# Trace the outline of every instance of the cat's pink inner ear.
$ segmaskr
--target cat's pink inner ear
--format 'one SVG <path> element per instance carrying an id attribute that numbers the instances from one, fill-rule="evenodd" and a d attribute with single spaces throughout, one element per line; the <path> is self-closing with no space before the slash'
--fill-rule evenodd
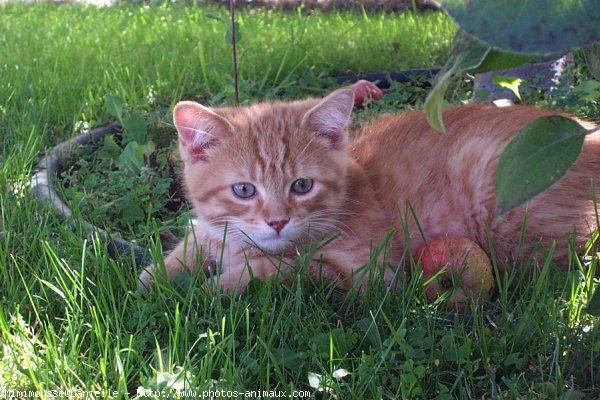
<path id="1" fill-rule="evenodd" d="M 221 140 L 232 134 L 232 126 L 227 120 L 209 109 L 197 103 L 188 101 L 184 101 L 177 104 L 173 111 L 173 118 L 174 124 L 178 132 L 183 151 L 190 157 L 192 161 L 207 161 L 206 150 L 210 147 L 216 145 Z"/>
<path id="2" fill-rule="evenodd" d="M 317 136 L 326 139 L 328 144 L 331 149 L 340 149 L 345 146 L 348 140 L 348 134 L 347 130 L 351 119 L 352 111 L 354 100 L 354 91 L 350 89 L 346 88 L 338 90 L 327 96 L 305 114 L 302 121 L 302 126 L 307 126 L 314 131 Z"/>

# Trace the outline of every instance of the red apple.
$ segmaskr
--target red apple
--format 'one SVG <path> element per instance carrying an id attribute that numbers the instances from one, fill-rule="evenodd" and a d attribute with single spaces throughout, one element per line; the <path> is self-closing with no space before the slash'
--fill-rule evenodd
<path id="1" fill-rule="evenodd" d="M 448 291 L 447 306 L 462 313 L 466 310 L 470 301 L 475 301 L 479 299 L 487 300 L 491 298 L 494 288 L 494 280 L 492 268 L 489 258 L 482 248 L 472 241 L 463 237 L 448 237 L 431 240 L 419 247 L 416 254 L 416 259 L 421 261 L 423 272 L 423 279 L 427 281 L 435 277 L 426 287 L 426 298 L 430 303 Z"/>
<path id="2" fill-rule="evenodd" d="M 364 101 L 368 98 L 375 100 L 381 99 L 383 96 L 383 92 L 372 82 L 364 80 L 359 80 L 351 86 L 354 88 L 355 96 L 354 105 L 358 108 L 362 108 Z"/>

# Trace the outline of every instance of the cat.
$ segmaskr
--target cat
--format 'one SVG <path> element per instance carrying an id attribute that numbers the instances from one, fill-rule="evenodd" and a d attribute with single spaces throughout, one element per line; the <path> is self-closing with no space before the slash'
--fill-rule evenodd
<path id="1" fill-rule="evenodd" d="M 568 242 L 571 234 L 577 246 L 582 247 L 598 227 L 594 202 L 600 191 L 593 182 L 600 174 L 600 131 L 587 136 L 577 162 L 557 183 L 522 206 L 496 218 L 494 178 L 499 156 L 509 142 L 523 127 L 537 118 L 565 114 L 527 106 L 500 108 L 490 105 L 465 105 L 445 110 L 443 116 L 447 131 L 446 137 L 430 128 L 424 114 L 416 111 L 379 117 L 349 137 L 354 95 L 352 88 L 341 88 L 321 99 L 257 104 L 245 107 L 209 108 L 190 101 L 179 102 L 172 113 L 178 136 L 184 185 L 196 218 L 190 232 L 164 260 L 166 278 L 171 279 L 182 271 L 212 273 L 219 267 L 216 280 L 225 292 L 243 291 L 252 276 L 262 280 L 272 276 L 286 281 L 294 276 L 294 260 L 302 251 L 326 237 L 338 236 L 326 242 L 314 253 L 308 269 L 309 274 L 321 274 L 343 288 L 366 285 L 367 274 L 357 272 L 373 257 L 378 257 L 378 265 L 396 266 L 381 271 L 389 284 L 404 267 L 400 262 L 408 245 L 413 253 L 424 241 L 449 235 L 469 238 L 487 250 L 492 246 L 501 273 L 516 266 L 521 254 L 529 256 L 540 246 L 547 249 L 555 242 L 554 262 L 565 269 L 569 264 Z M 145 291 L 161 274 L 163 267 L 149 266 L 139 276 L 139 289 Z M 395 230 L 386 251 L 374 255 L 374 248 L 386 238 L 391 229 Z M 519 245 L 522 227 L 526 228 L 524 244 Z"/>

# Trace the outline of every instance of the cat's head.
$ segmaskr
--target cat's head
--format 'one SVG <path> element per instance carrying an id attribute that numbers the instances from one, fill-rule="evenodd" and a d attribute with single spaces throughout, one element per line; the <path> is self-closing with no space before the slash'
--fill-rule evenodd
<path id="1" fill-rule="evenodd" d="M 217 241 L 223 238 L 225 223 L 228 227 L 226 240 L 229 245 L 241 247 L 254 245 L 271 252 L 278 252 L 291 247 L 294 243 L 326 232 L 335 227 L 335 219 L 340 216 L 342 199 L 345 195 L 345 179 L 348 159 L 345 149 L 348 139 L 348 125 L 350 121 L 354 95 L 352 90 L 341 89 L 320 100 L 309 100 L 290 103 L 265 103 L 247 107 L 210 109 L 193 102 L 179 102 L 172 113 L 179 136 L 179 151 L 184 164 L 183 176 L 188 196 L 197 217 L 209 226 L 209 236 Z"/>

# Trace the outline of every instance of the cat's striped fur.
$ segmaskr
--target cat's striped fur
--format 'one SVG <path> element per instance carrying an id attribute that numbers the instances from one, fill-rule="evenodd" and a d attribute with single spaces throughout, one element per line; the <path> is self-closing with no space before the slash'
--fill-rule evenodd
<path id="1" fill-rule="evenodd" d="M 247 107 L 210 109 L 191 102 L 178 103 L 174 111 L 174 122 L 178 131 L 185 186 L 197 219 L 193 231 L 165 259 L 167 277 L 171 278 L 183 270 L 206 272 L 221 259 L 219 282 L 225 290 L 242 289 L 249 280 L 248 264 L 253 276 L 264 279 L 282 272 L 281 279 L 289 279 L 295 271 L 289 265 L 300 251 L 324 236 L 338 234 L 337 238 L 317 251 L 309 271 L 320 271 L 346 288 L 356 282 L 356 270 L 369 261 L 373 248 L 385 238 L 391 228 L 396 230 L 387 254 L 388 264 L 402 270 L 400 259 L 407 242 L 413 251 L 425 240 L 450 235 L 467 237 L 488 250 L 490 237 L 500 268 L 512 268 L 518 257 L 520 232 L 527 212 L 526 237 L 523 255 L 530 255 L 537 244 L 546 249 L 556 241 L 555 261 L 562 266 L 567 267 L 568 236 L 574 234 L 576 245 L 583 246 L 597 226 L 594 204 L 594 179 L 600 176 L 600 133 L 588 135 L 578 162 L 558 183 L 528 203 L 495 220 L 494 176 L 500 153 L 520 129 L 535 119 L 561 113 L 524 106 L 499 108 L 489 105 L 463 106 L 445 110 L 444 119 L 448 134 L 443 136 L 433 130 L 420 111 L 381 117 L 347 139 L 353 101 L 353 90 L 341 89 L 322 99 L 258 104 Z M 149 287 L 156 270 L 151 266 L 140 275 L 140 289 Z M 239 197 L 233 189 L 235 184 L 244 196 L 255 190 L 251 197 Z M 313 185 L 306 193 L 294 192 L 295 188 L 305 190 L 310 179 Z M 385 271 L 386 279 L 392 280 L 394 269 Z"/>

